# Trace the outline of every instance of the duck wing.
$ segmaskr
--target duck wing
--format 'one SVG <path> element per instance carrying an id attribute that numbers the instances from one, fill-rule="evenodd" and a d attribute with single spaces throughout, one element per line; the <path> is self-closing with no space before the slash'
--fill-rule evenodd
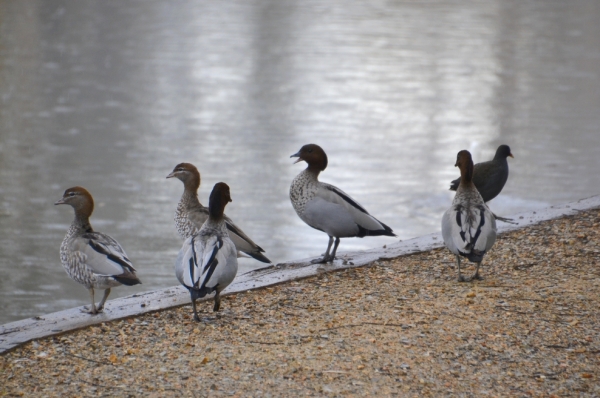
<path id="1" fill-rule="evenodd" d="M 230 256 L 236 257 L 232 242 L 215 235 L 209 236 L 196 235 L 186 239 L 179 253 L 176 263 L 176 275 L 181 284 L 190 290 L 196 291 L 195 297 L 202 297 L 216 289 L 221 281 L 221 276 L 225 271 Z M 234 272 L 238 271 L 236 267 Z"/>
<path id="2" fill-rule="evenodd" d="M 392 229 L 369 214 L 365 208 L 361 206 L 358 202 L 340 189 L 330 184 L 321 183 L 319 188 L 311 200 L 307 203 L 302 216 L 305 222 L 314 228 L 318 229 L 325 232 L 331 236 L 340 237 L 363 237 L 369 235 L 385 235 L 394 236 Z"/>
<path id="3" fill-rule="evenodd" d="M 262 254 L 265 251 L 259 246 L 238 227 L 229 217 L 225 216 L 225 221 L 229 236 L 238 251 L 240 251 L 254 258 L 259 261 L 267 263 L 272 263 L 267 257 Z"/>
<path id="4" fill-rule="evenodd" d="M 108 235 L 98 232 L 88 232 L 75 239 L 72 245 L 72 250 L 87 267 L 95 274 L 114 277 L 118 281 L 124 284 L 135 284 L 140 283 L 135 274 L 135 269 L 121 245 L 114 239 Z"/>
<path id="5" fill-rule="evenodd" d="M 442 219 L 442 235 L 447 247 L 454 253 L 469 257 L 473 261 L 482 261 L 479 259 L 486 251 L 490 249 L 494 243 L 496 238 L 496 226 L 494 217 L 491 211 L 484 205 L 473 206 L 469 207 L 458 204 L 447 210 Z"/>

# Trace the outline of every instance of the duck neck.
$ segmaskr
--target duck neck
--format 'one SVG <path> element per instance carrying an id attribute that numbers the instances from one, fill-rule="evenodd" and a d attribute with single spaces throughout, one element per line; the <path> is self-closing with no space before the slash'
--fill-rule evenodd
<path id="1" fill-rule="evenodd" d="M 215 223 L 219 223 L 223 221 L 224 219 L 224 206 L 220 203 L 209 202 L 209 220 L 210 220 Z"/>
<path id="2" fill-rule="evenodd" d="M 187 185 L 182 195 L 180 202 L 186 206 L 187 207 L 192 207 L 196 206 L 201 204 L 200 203 L 198 197 L 197 188 L 193 189 L 188 189 Z"/>
<path id="3" fill-rule="evenodd" d="M 75 211 L 75 217 L 73 221 L 72 226 L 79 230 L 83 232 L 92 232 L 94 231 L 89 221 L 89 215 L 81 211 Z"/>
<path id="4" fill-rule="evenodd" d="M 461 182 L 460 184 L 465 186 L 474 184 L 472 183 L 473 173 L 474 167 L 472 161 L 469 161 L 464 167 L 461 171 Z"/>
<path id="5" fill-rule="evenodd" d="M 316 180 L 318 180 L 318 177 L 320 173 L 322 170 L 317 166 L 313 165 L 309 165 L 305 170 L 305 174 L 310 178 Z"/>

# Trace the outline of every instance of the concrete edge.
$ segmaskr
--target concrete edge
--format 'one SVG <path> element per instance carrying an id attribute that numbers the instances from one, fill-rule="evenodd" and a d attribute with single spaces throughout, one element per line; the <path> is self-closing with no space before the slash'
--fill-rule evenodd
<path id="1" fill-rule="evenodd" d="M 89 326 L 189 304 L 190 300 L 189 293 L 181 286 L 174 286 L 169 288 L 125 297 L 108 301 L 103 313 L 92 316 L 81 312 L 79 307 L 0 325 L 0 355 L 32 340 L 68 332 Z M 322 265 L 309 263 L 312 258 L 282 263 L 251 271 L 237 276 L 236 280 L 225 290 L 223 294 L 232 294 L 306 278 L 324 272 L 329 272 L 363 266 L 377 260 L 385 260 L 426 251 L 444 246 L 440 232 L 360 252 L 341 253 L 333 264 Z M 517 224 L 498 223 L 498 232 L 503 233 L 537 224 L 541 222 L 575 214 L 579 211 L 600 207 L 600 195 L 535 211 L 517 214 L 511 217 Z"/>

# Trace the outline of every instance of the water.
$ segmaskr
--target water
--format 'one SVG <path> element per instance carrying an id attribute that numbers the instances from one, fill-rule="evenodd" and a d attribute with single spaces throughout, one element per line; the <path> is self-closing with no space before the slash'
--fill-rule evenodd
<path id="1" fill-rule="evenodd" d="M 498 144 L 510 144 L 516 159 L 509 159 L 511 174 L 503 193 L 490 204 L 495 213 L 506 215 L 598 194 L 600 185 L 600 24 L 600 3 L 595 0 L 561 1 L 507 1 L 351 2 L 334 0 L 327 2 L 281 0 L 177 2 L 16 1 L 0 0 L 0 323 L 89 303 L 86 290 L 68 278 L 59 262 L 58 249 L 73 215 L 71 208 L 52 206 L 68 186 L 85 185 L 98 202 L 91 224 L 118 239 L 136 265 L 143 286 L 114 288 L 111 298 L 177 284 L 172 266 L 180 245 L 172 219 L 183 184 L 164 178 L 181 161 L 196 163 L 202 174 L 201 200 L 205 205 L 214 182 L 225 181 L 231 186 L 233 200 L 226 212 L 277 262 L 319 255 L 326 249 L 327 236 L 305 225 L 295 214 L 288 199 L 289 183 L 304 167 L 288 157 L 309 141 L 320 144 L 329 155 L 329 166 L 320 179 L 341 187 L 405 239 L 439 230 L 440 216 L 452 201 L 447 183 L 458 175 L 453 165 L 458 149 L 470 148 L 476 161 L 491 159 Z M 393 244 L 398 238 L 343 239 L 340 252 Z M 254 260 L 241 259 L 244 270 L 262 265 Z"/>

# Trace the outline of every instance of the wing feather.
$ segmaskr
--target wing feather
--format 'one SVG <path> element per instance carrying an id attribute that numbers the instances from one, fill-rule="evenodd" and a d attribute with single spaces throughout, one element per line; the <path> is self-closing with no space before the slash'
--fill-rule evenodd
<path id="1" fill-rule="evenodd" d="M 73 252 L 80 252 L 83 256 L 80 258 L 85 258 L 85 264 L 93 272 L 100 275 L 113 276 L 134 272 L 136 271 L 132 263 L 127 256 L 124 250 L 118 242 L 108 235 L 97 232 L 89 232 L 84 234 L 73 242 Z"/>

